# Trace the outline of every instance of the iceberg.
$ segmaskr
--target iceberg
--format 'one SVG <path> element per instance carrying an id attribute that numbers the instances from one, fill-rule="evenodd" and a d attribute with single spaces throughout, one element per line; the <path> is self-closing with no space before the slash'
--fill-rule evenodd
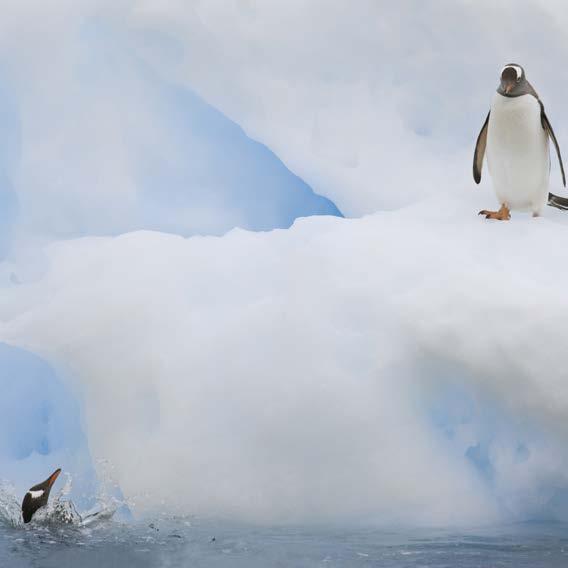
<path id="1" fill-rule="evenodd" d="M 495 85 L 495 70 L 515 52 L 548 90 L 540 90 L 562 148 L 566 139 L 562 39 L 557 22 L 566 22 L 563 8 L 532 0 L 523 5 L 524 17 L 509 31 L 498 25 L 516 9 L 487 2 L 441 4 L 365 2 L 353 7 L 343 2 L 220 2 L 71 2 L 63 0 L 30 11 L 15 5 L 5 10 L 0 26 L 0 346 L 1 383 L 0 475 L 25 488 L 58 465 L 67 469 L 79 485 L 100 482 L 107 464 L 129 508 L 137 515 L 164 510 L 272 522 L 348 520 L 432 525 L 568 518 L 568 489 L 565 421 L 568 399 L 564 357 L 566 216 L 556 210 L 535 221 L 520 213 L 506 224 L 485 223 L 475 212 L 495 202 L 486 184 L 474 192 L 470 176 L 473 145 Z M 541 51 L 525 52 L 536 20 Z M 26 42 L 19 30 L 31 30 Z"/>

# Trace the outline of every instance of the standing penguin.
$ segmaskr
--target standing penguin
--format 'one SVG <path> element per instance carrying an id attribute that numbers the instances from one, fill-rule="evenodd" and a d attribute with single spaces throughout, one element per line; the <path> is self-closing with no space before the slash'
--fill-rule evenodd
<path id="1" fill-rule="evenodd" d="M 548 193 L 550 168 L 549 137 L 554 144 L 560 165 L 563 183 L 566 187 L 565 175 L 559 146 L 551 125 L 545 113 L 544 106 L 535 90 L 527 80 L 523 68 L 516 64 L 508 64 L 501 71 L 500 84 L 494 96 L 490 111 L 478 137 L 474 154 L 473 174 L 476 184 L 480 182 L 484 154 L 487 153 L 487 162 L 500 207 L 497 211 L 482 210 L 478 213 L 489 219 L 506 220 L 510 219 L 510 210 L 527 210 L 532 212 L 533 216 L 539 216 L 547 203 L 560 208 L 568 207 L 568 200 Z"/>
<path id="2" fill-rule="evenodd" d="M 61 472 L 61 468 L 53 472 L 46 480 L 30 488 L 24 497 L 22 504 L 22 514 L 24 523 L 30 522 L 35 512 L 40 508 L 47 504 L 51 489 L 54 483 Z"/>

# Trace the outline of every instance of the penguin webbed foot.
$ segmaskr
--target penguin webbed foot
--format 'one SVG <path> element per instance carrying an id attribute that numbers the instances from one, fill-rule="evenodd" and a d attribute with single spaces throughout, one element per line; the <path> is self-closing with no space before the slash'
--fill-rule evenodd
<path id="1" fill-rule="evenodd" d="M 504 221 L 504 220 L 508 220 L 511 218 L 510 211 L 508 207 L 503 204 L 498 211 L 482 210 L 479 213 L 479 215 L 484 215 L 486 219 L 492 219 Z"/>

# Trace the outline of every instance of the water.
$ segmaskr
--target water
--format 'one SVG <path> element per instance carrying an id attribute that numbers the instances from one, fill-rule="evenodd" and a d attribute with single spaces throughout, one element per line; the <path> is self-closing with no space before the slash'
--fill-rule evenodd
<path id="1" fill-rule="evenodd" d="M 508 567 L 515 568 L 568 566 L 568 524 L 552 523 L 527 523 L 465 530 L 401 528 L 388 530 L 376 527 L 304 526 L 259 526 L 207 518 L 183 517 L 162 514 L 149 519 L 132 519 L 125 502 L 115 498 L 103 484 L 93 509 L 79 512 L 69 497 L 73 480 L 67 475 L 64 487 L 50 499 L 48 506 L 38 510 L 29 524 L 23 525 L 18 496 L 11 485 L 0 483 L 0 567 L 35 568 L 162 567 L 188 566 L 201 567 L 346 567 L 441 568 Z"/>
<path id="2" fill-rule="evenodd" d="M 206 567 L 363 567 L 433 567 L 438 568 L 509 567 L 513 568 L 564 567 L 568 564 L 568 525 L 548 524 L 528 524 L 456 532 L 449 530 L 404 530 L 285 527 L 259 527 L 211 520 L 162 516 L 152 521 L 124 523 L 109 519 L 89 526 L 64 525 L 55 523 L 20 526 L 0 525 L 0 566 L 13 567 L 61 568 L 72 567 L 166 567 L 183 566 Z"/>

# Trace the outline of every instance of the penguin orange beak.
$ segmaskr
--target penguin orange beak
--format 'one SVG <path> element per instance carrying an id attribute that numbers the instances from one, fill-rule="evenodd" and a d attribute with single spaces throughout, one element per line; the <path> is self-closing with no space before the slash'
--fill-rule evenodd
<path id="1" fill-rule="evenodd" d="M 512 91 L 516 84 L 510 81 L 507 81 L 503 83 L 503 89 L 506 94 L 508 94 Z"/>
<path id="2" fill-rule="evenodd" d="M 61 473 L 61 469 L 59 467 L 48 479 L 48 487 L 51 488 L 60 474 Z"/>

